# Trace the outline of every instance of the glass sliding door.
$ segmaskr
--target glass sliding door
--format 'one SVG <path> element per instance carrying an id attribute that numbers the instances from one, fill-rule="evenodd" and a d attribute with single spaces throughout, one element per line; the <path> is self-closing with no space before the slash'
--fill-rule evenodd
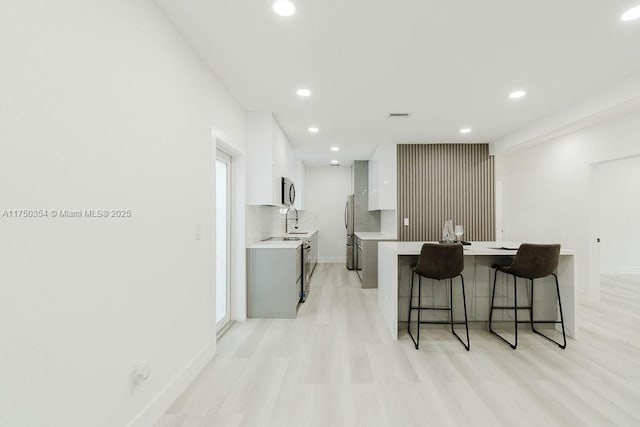
<path id="1" fill-rule="evenodd" d="M 231 261 L 231 238 L 230 234 L 231 226 L 231 184 L 230 180 L 231 174 L 231 157 L 220 151 L 217 151 L 216 168 L 216 289 L 216 322 L 217 332 L 219 332 L 227 325 L 230 320 Z"/>

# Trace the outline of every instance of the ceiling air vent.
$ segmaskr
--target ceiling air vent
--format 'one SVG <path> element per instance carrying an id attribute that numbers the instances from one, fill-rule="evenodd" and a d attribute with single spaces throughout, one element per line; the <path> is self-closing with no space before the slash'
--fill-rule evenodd
<path id="1" fill-rule="evenodd" d="M 407 118 L 409 117 L 411 113 L 390 112 L 388 118 Z"/>

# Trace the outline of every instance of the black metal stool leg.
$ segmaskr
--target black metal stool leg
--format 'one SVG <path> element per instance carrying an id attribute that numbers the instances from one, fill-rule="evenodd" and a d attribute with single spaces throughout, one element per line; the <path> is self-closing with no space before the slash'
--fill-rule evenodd
<path id="1" fill-rule="evenodd" d="M 451 305 L 451 331 L 456 337 L 463 345 L 468 352 L 470 349 L 470 343 L 468 327 L 468 322 L 466 308 L 466 297 L 464 285 L 464 279 L 462 275 L 460 275 L 462 287 L 463 302 L 464 316 L 464 321 L 466 332 L 466 344 L 454 330 L 453 311 L 453 305 Z M 451 298 L 451 304 L 453 304 L 452 300 Z"/>
<path id="2" fill-rule="evenodd" d="M 407 331 L 413 342 L 417 350 L 417 343 L 410 329 L 411 323 L 411 315 L 413 308 L 412 302 L 413 296 L 414 280 L 415 272 L 413 271 L 412 270 L 411 285 L 409 301 L 409 307 L 408 320 Z M 420 324 L 418 322 L 418 330 L 419 328 Z"/>
<path id="3" fill-rule="evenodd" d="M 518 312 L 517 285 L 517 277 L 513 274 L 514 280 L 514 316 L 515 318 L 514 323 L 515 345 L 511 345 L 514 350 L 517 346 L 518 342 Z"/>
<path id="4" fill-rule="evenodd" d="M 408 323 L 407 330 L 410 334 L 410 329 L 411 317 L 412 307 L 413 289 L 415 272 L 412 271 L 411 282 L 410 292 L 408 308 Z"/>
<path id="5" fill-rule="evenodd" d="M 418 275 L 419 280 L 418 287 L 418 315 L 417 336 L 417 340 L 415 344 L 415 348 L 417 349 L 419 348 L 420 332 L 421 315 L 422 309 L 421 310 L 422 305 L 421 290 L 421 277 L 422 276 Z"/>
<path id="6" fill-rule="evenodd" d="M 449 306 L 449 319 L 451 328 L 451 332 L 455 334 L 454 329 L 453 320 L 454 322 L 453 315 L 453 285 L 452 283 L 453 279 L 451 278 L 448 280 L 450 281 L 449 286 L 450 305 Z"/>
<path id="7" fill-rule="evenodd" d="M 530 306 L 529 311 L 530 309 L 530 314 L 531 330 L 535 332 L 534 326 L 533 313 L 533 305 L 534 305 L 533 301 L 533 297 L 534 291 L 533 293 L 534 285 L 534 279 L 531 279 L 530 282 L 531 287 L 530 296 Z"/>
<path id="8" fill-rule="evenodd" d="M 492 325 L 492 317 L 494 309 L 494 302 L 495 296 L 496 282 L 498 270 L 496 268 L 494 276 L 493 287 L 491 303 L 489 321 L 489 329 L 493 334 Z"/>
<path id="9" fill-rule="evenodd" d="M 561 349 L 565 349 L 567 344 L 564 323 L 562 308 L 559 288 L 559 284 L 557 276 L 555 273 L 551 273 L 554 277 L 555 281 L 558 299 L 558 302 L 560 314 L 560 322 L 562 330 L 563 340 L 562 344 L 546 335 L 535 329 L 533 329 L 534 332 L 542 336 L 548 340 L 558 345 Z M 548 323 L 559 323 L 557 322 L 545 322 Z"/>
<path id="10" fill-rule="evenodd" d="M 565 349 L 566 347 L 566 338 L 564 322 L 563 315 L 559 285 L 558 279 L 556 274 L 553 274 L 556 284 L 556 289 L 557 291 L 559 308 L 561 320 L 561 325 L 563 336 L 563 345 L 557 344 L 561 347 L 559 348 Z"/>
<path id="11" fill-rule="evenodd" d="M 517 284 L 515 275 L 513 275 L 514 279 L 514 312 L 515 318 L 514 322 L 515 328 L 515 344 L 513 344 L 506 339 L 502 336 L 492 329 L 492 318 L 493 310 L 496 309 L 494 304 L 496 283 L 497 273 L 497 269 L 494 278 L 494 283 L 489 322 L 489 329 L 491 333 L 492 333 L 509 345 L 512 349 L 516 349 L 517 345 L 517 293 L 516 286 Z M 499 309 L 512 308 L 507 306 L 500 306 L 496 308 Z"/>

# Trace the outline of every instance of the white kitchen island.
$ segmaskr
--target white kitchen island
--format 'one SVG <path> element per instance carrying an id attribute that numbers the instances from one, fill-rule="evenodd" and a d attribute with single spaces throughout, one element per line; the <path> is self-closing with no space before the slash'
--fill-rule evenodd
<path id="1" fill-rule="evenodd" d="M 379 242 L 378 247 L 378 303 L 389 331 L 393 339 L 397 339 L 400 322 L 406 329 L 411 277 L 411 269 L 417 262 L 423 242 Z M 509 264 L 517 250 L 508 248 L 517 248 L 520 244 L 511 242 L 474 242 L 464 248 L 464 270 L 462 274 L 464 278 L 467 301 L 467 313 L 469 322 L 488 323 L 494 270 L 490 268 L 492 264 Z M 576 338 L 575 294 L 574 283 L 574 251 L 562 248 L 557 272 L 559 283 L 566 333 L 570 337 Z M 537 320 L 556 320 L 558 315 L 555 283 L 552 276 L 541 279 L 536 279 L 534 296 L 535 316 Z M 499 272 L 496 290 L 496 305 L 513 305 L 513 277 Z M 432 287 L 423 283 L 423 303 L 429 305 L 447 304 L 448 286 L 443 285 Z M 454 315 L 457 320 L 463 317 L 461 288 L 458 283 L 461 279 L 457 277 L 454 281 Z M 496 311 L 493 316 L 494 321 L 512 322 L 514 310 Z M 518 279 L 518 299 L 521 306 L 526 302 L 527 292 L 521 292 L 528 280 Z M 527 310 L 521 310 L 522 316 L 528 316 Z M 422 282 L 431 281 L 423 278 Z"/>

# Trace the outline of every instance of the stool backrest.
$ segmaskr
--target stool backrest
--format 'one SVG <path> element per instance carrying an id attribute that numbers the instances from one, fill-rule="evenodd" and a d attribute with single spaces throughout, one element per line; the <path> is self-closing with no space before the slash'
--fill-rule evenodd
<path id="1" fill-rule="evenodd" d="M 443 279 L 452 278 L 458 275 L 463 271 L 464 267 L 463 248 L 462 244 L 439 244 L 425 243 L 422 247 L 421 251 L 415 271 L 418 274 L 424 277 L 436 279 Z"/>
<path id="2" fill-rule="evenodd" d="M 550 275 L 556 271 L 558 264 L 561 244 L 534 244 L 524 243 L 521 244 L 511 265 L 511 271 L 515 274 L 522 277 L 533 279 L 545 277 Z"/>

